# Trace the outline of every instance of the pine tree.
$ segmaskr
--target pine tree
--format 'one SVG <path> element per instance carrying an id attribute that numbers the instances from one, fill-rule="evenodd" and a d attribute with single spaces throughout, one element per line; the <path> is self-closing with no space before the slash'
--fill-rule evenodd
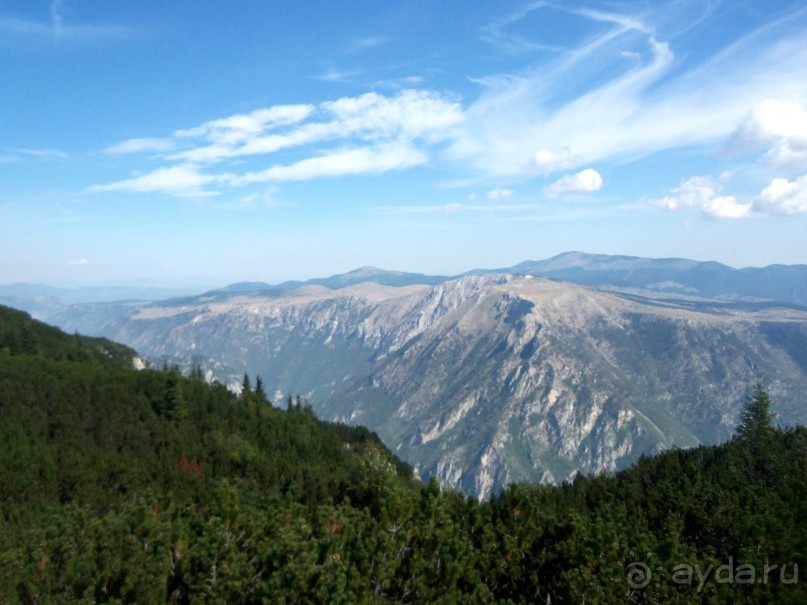
<path id="1" fill-rule="evenodd" d="M 267 398 L 262 379 L 259 375 L 256 378 L 255 394 L 259 397 L 263 399 Z"/>
<path id="2" fill-rule="evenodd" d="M 746 440 L 755 445 L 759 445 L 767 440 L 773 430 L 773 417 L 770 398 L 761 382 L 755 385 L 753 393 L 746 400 L 737 429 L 737 436 L 741 439 Z"/>

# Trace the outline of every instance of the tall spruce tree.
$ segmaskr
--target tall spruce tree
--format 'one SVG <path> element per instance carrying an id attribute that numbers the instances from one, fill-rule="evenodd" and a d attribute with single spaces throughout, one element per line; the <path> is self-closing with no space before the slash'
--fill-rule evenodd
<path id="1" fill-rule="evenodd" d="M 745 440 L 754 446 L 759 446 L 768 440 L 773 429 L 773 415 L 771 411 L 771 400 L 762 383 L 758 382 L 754 387 L 752 394 L 746 400 L 737 429 L 737 435 L 740 439 Z"/>
<path id="2" fill-rule="evenodd" d="M 267 397 L 263 383 L 262 378 L 258 375 L 256 378 L 255 394 L 261 398 L 266 399 Z"/>

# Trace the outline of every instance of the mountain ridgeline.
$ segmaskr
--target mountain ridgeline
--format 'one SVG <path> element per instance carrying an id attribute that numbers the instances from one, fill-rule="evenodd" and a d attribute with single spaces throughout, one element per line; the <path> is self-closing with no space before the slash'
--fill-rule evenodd
<path id="1" fill-rule="evenodd" d="M 759 385 L 746 396 L 736 436 L 724 445 L 664 452 L 614 476 L 580 477 L 559 487 L 515 483 L 485 503 L 411 479 L 411 469 L 392 454 L 366 429 L 318 421 L 303 400 L 293 399 L 281 410 L 271 405 L 257 386 L 235 394 L 218 383 L 208 384 L 197 370 L 185 377 L 175 368 L 133 370 L 134 351 L 107 341 L 63 334 L 20 313 L 0 306 L 0 602 L 7 603 L 324 603 L 725 603 L 804 603 L 807 591 L 800 575 L 807 550 L 807 432 L 802 428 L 783 430 L 773 426 L 768 393 Z"/>
<path id="2" fill-rule="evenodd" d="M 95 332 L 127 344 L 159 364 L 162 359 L 188 369 L 199 365 L 209 377 L 237 387 L 244 371 L 262 377 L 268 391 L 277 398 L 291 392 L 306 395 L 321 418 L 368 426 L 398 455 L 414 465 L 419 475 L 485 498 L 514 481 L 562 482 L 580 472 L 612 471 L 627 467 L 645 453 L 723 441 L 731 435 L 748 381 L 761 380 L 770 386 L 782 423 L 807 423 L 807 411 L 799 397 L 807 390 L 807 313 L 800 308 L 700 300 L 664 300 L 595 290 L 552 280 L 496 274 L 472 275 L 435 285 L 386 286 L 367 282 L 335 290 L 314 284 L 280 292 L 221 292 L 139 307 Z"/>
<path id="3" fill-rule="evenodd" d="M 668 296 L 693 296 L 726 300 L 757 302 L 771 301 L 807 305 L 807 265 L 773 265 L 735 269 L 714 261 L 705 262 L 679 258 L 655 259 L 627 256 L 601 255 L 570 252 L 542 261 L 527 261 L 502 270 L 510 273 L 531 275 L 566 281 L 581 285 L 616 289 L 635 288 Z"/>
<path id="4" fill-rule="evenodd" d="M 435 476 L 441 483 L 485 499 L 514 481 L 562 482 L 580 472 L 612 471 L 627 467 L 642 455 L 673 447 L 718 443 L 731 437 L 746 384 L 759 379 L 769 385 L 782 424 L 807 423 L 807 411 L 799 397 L 807 388 L 807 312 L 804 306 L 807 266 L 735 270 L 723 265 L 678 259 L 648 259 L 567 253 L 546 261 L 522 263 L 503 273 L 476 272 L 457 278 L 435 277 L 365 268 L 339 276 L 272 286 L 258 282 L 242 283 L 201 295 L 151 303 L 32 304 L 32 311 L 61 326 L 127 343 L 158 366 L 165 361 L 187 370 L 199 366 L 207 377 L 237 388 L 244 372 L 262 377 L 268 392 L 278 399 L 291 392 L 306 395 L 321 418 L 370 427 L 423 478 Z"/>

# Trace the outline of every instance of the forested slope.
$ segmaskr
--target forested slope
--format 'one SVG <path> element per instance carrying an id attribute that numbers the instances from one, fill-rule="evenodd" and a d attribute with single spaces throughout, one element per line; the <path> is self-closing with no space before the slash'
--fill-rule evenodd
<path id="1" fill-rule="evenodd" d="M 133 352 L 104 341 L 60 334 L 15 311 L 0 308 L 0 603 L 458 603 L 665 603 L 807 603 L 801 571 L 807 546 L 807 431 L 771 429 L 766 413 L 748 417 L 738 437 L 723 446 L 666 452 L 615 476 L 587 477 L 557 487 L 514 485 L 486 504 L 410 480 L 412 470 L 392 456 L 370 431 L 319 422 L 304 404 L 281 411 L 252 389 L 241 396 L 172 369 L 135 371 L 129 367 Z M 767 395 L 758 388 L 746 408 Z"/>

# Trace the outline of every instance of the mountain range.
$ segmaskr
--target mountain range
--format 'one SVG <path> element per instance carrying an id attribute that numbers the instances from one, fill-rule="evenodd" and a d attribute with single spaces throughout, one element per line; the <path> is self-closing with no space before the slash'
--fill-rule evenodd
<path id="1" fill-rule="evenodd" d="M 807 551 L 806 501 L 807 429 L 778 430 L 773 426 L 768 392 L 759 384 L 750 391 L 732 438 L 726 444 L 668 451 L 642 459 L 626 471 L 593 477 L 580 476 L 560 486 L 517 483 L 483 502 L 412 478 L 412 468 L 395 456 L 368 429 L 318 420 L 304 401 L 294 398 L 283 409 L 270 405 L 260 381 L 236 394 L 219 383 L 208 384 L 197 369 L 183 377 L 178 368 L 146 369 L 133 350 L 105 339 L 69 335 L 0 304 L 0 519 L 0 603 L 11 605 L 38 603 L 310 603 L 314 604 L 471 603 L 805 603 L 807 590 L 797 577 Z M 510 320 L 521 314 L 509 308 Z"/>
<path id="2" fill-rule="evenodd" d="M 759 379 L 769 385 L 782 424 L 807 423 L 807 412 L 799 399 L 807 384 L 807 266 L 773 266 L 762 269 L 732 269 L 721 264 L 674 259 L 648 259 L 567 253 L 546 261 L 531 261 L 498 271 L 474 271 L 454 278 L 364 269 L 323 279 L 272 285 L 259 282 L 241 283 L 199 295 L 154 302 L 52 303 L 39 317 L 66 329 L 107 337 L 126 344 L 153 361 L 201 368 L 208 377 L 238 388 L 243 372 L 259 376 L 275 400 L 294 392 L 309 398 L 319 417 L 369 426 L 423 477 L 435 476 L 443 483 L 485 499 L 513 481 L 562 482 L 581 472 L 612 471 L 626 467 L 642 455 L 669 448 L 721 442 L 730 436 L 748 386 Z"/>

